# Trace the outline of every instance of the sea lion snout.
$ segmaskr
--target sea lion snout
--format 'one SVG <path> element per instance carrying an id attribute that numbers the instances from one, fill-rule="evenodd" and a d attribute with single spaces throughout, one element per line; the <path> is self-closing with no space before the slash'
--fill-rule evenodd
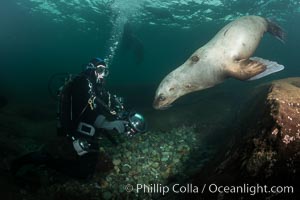
<path id="1" fill-rule="evenodd" d="M 165 106 L 163 106 L 165 99 L 166 101 L 166 99 L 163 94 L 161 94 L 156 97 L 155 98 L 153 102 L 153 105 L 154 109 L 161 109 L 161 108 Z"/>
<path id="2" fill-rule="evenodd" d="M 173 105 L 170 104 L 175 100 L 172 100 L 172 98 L 167 97 L 162 93 L 161 93 L 157 96 L 156 96 L 153 102 L 153 108 L 159 110 L 164 110 L 169 108 Z"/>
<path id="3" fill-rule="evenodd" d="M 160 110 L 164 110 L 172 106 L 172 103 L 181 96 L 186 93 L 195 88 L 193 84 L 186 80 L 187 79 L 186 77 L 181 75 L 181 68 L 180 70 L 176 70 L 174 71 L 166 77 L 165 78 L 161 83 L 157 89 L 155 97 L 153 103 L 153 108 L 156 109 Z M 179 85 L 183 83 L 183 82 L 187 82 L 182 85 Z"/>

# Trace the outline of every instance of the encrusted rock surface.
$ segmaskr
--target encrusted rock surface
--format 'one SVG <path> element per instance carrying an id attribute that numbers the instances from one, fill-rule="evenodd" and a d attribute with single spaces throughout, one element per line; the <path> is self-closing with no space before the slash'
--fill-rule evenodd
<path id="1" fill-rule="evenodd" d="M 198 185 L 214 183 L 222 185 L 241 185 L 245 184 L 254 185 L 258 184 L 265 185 L 269 187 L 276 185 L 283 186 L 293 186 L 294 190 L 294 194 L 276 194 L 272 193 L 255 195 L 256 198 L 264 197 L 271 199 L 286 199 L 297 195 L 300 167 L 300 139 L 299 135 L 300 131 L 300 78 L 289 78 L 278 80 L 255 88 L 248 103 L 241 112 L 239 117 L 240 121 L 240 127 L 232 130 L 232 136 L 216 158 L 209 164 L 195 177 L 193 182 Z M 226 199 L 251 197 L 249 192 L 243 194 L 219 195 L 206 194 L 212 199 Z"/>
<path id="2" fill-rule="evenodd" d="M 276 123 L 277 127 L 272 130 L 272 135 L 277 136 L 278 133 L 279 137 L 283 143 L 289 146 L 299 145 L 300 133 L 300 79 L 296 78 L 286 79 L 277 81 L 273 83 L 267 98 L 267 104 L 271 109 L 270 113 L 272 117 Z"/>

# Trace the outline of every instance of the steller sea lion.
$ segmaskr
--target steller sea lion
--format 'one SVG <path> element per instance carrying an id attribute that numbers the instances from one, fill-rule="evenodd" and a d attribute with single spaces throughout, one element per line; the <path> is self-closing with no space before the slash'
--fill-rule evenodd
<path id="1" fill-rule="evenodd" d="M 166 109 L 178 98 L 186 94 L 212 87 L 222 82 L 226 79 L 232 77 L 241 80 L 254 80 L 284 69 L 284 66 L 274 62 L 260 58 L 254 57 L 250 58 L 256 49 L 264 33 L 268 32 L 283 42 L 285 36 L 284 32 L 279 26 L 267 19 L 257 16 L 244 16 L 233 21 L 224 27 L 206 44 L 197 50 L 180 66 L 167 75 L 162 81 L 156 91 L 153 107 L 156 109 Z"/>

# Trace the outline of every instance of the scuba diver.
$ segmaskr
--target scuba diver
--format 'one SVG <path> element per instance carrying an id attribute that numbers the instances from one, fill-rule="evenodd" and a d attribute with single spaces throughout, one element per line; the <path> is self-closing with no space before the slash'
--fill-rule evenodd
<path id="1" fill-rule="evenodd" d="M 11 170 L 14 175 L 19 171 L 19 169 L 28 164 L 41 165 L 45 165 L 50 168 L 54 169 L 72 177 L 79 178 L 88 178 L 93 175 L 99 160 L 99 153 L 100 146 L 98 137 L 105 132 L 114 130 L 130 137 L 138 133 L 146 132 L 146 124 L 143 116 L 138 113 L 125 110 L 123 103 L 123 99 L 112 94 L 104 88 L 105 79 L 109 72 L 104 60 L 97 58 L 93 58 L 86 66 L 84 70 L 78 75 L 73 78 L 71 77 L 66 80 L 64 85 L 58 90 L 59 103 L 57 115 L 58 120 L 57 129 L 58 135 L 63 137 L 70 141 L 66 144 L 71 145 L 76 154 L 75 159 L 66 159 L 58 157 L 54 157 L 48 153 L 38 152 L 33 152 L 25 155 L 17 159 L 12 163 Z"/>

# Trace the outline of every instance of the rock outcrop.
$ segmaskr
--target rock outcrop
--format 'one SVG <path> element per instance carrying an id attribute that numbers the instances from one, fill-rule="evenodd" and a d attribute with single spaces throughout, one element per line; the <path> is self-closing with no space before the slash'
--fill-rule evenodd
<path id="1" fill-rule="evenodd" d="M 240 114 L 240 126 L 231 131 L 233 136 L 226 142 L 227 144 L 220 152 L 216 158 L 195 177 L 193 182 L 198 185 L 208 184 L 213 183 L 221 185 L 239 185 L 250 184 L 247 186 L 261 184 L 270 187 L 275 185 L 284 186 L 293 186 L 293 194 L 281 193 L 276 194 L 272 193 L 267 193 L 255 195 L 256 198 L 264 197 L 272 199 L 286 199 L 293 196 L 297 193 L 299 179 L 300 163 L 300 97 L 300 78 L 287 78 L 257 87 L 254 91 L 251 99 Z M 251 197 L 249 192 L 238 195 L 236 194 L 227 195 L 221 194 L 207 194 L 212 199 L 230 199 L 240 197 Z"/>
<path id="2" fill-rule="evenodd" d="M 295 78 L 286 79 L 274 82 L 271 88 L 271 92 L 269 93 L 267 101 L 268 105 L 271 109 L 270 113 L 272 117 L 276 123 L 276 125 L 272 131 L 272 135 L 280 139 L 282 143 L 284 149 L 288 147 L 291 148 L 291 146 L 297 146 L 299 151 L 299 147 L 300 133 L 300 79 Z M 280 135 L 277 137 L 278 133 Z"/>

